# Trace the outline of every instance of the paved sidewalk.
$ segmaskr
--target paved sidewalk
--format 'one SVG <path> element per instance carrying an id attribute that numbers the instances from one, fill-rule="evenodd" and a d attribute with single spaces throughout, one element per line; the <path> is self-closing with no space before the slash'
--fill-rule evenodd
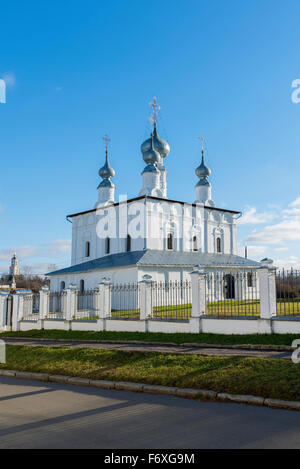
<path id="1" fill-rule="evenodd" d="M 300 413 L 298 412 L 243 405 L 211 402 L 201 402 L 173 397 L 88 388 L 79 386 L 0 377 L 0 448 L 102 448 L 107 449 L 144 448 L 153 449 L 168 448 L 172 449 L 193 448 L 300 448 Z"/>
<path id="2" fill-rule="evenodd" d="M 122 343 L 97 343 L 86 341 L 80 341 L 76 342 L 67 340 L 63 341 L 34 339 L 26 340 L 3 337 L 3 340 L 8 344 L 23 346 L 25 345 L 29 346 L 58 347 L 83 348 L 101 349 L 118 350 L 132 352 L 153 352 L 177 354 L 188 354 L 210 356 L 233 356 L 256 357 L 286 359 L 291 359 L 291 352 L 287 351 L 254 350 L 241 348 L 242 349 L 219 348 L 216 346 L 215 348 L 209 347 L 193 347 L 178 345 L 172 345 L 134 344 L 130 343 L 126 344 Z"/>

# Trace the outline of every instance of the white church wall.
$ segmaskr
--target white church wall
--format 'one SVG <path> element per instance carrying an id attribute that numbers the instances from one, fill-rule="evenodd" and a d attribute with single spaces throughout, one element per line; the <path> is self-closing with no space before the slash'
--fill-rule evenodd
<path id="1" fill-rule="evenodd" d="M 85 289 L 93 289 L 101 282 L 104 277 L 110 278 L 112 283 L 133 283 L 138 281 L 138 272 L 137 267 L 132 267 L 122 268 L 118 267 L 113 269 L 104 269 L 97 271 L 77 273 L 72 274 L 55 276 L 51 276 L 50 281 L 50 291 L 61 291 L 61 281 L 65 282 L 65 286 L 67 287 L 71 284 L 76 285 L 79 290 L 80 286 L 80 281 L 83 280 Z"/>

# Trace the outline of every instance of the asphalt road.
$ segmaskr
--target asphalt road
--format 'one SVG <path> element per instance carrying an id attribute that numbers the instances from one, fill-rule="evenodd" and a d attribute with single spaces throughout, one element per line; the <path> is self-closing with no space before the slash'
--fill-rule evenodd
<path id="1" fill-rule="evenodd" d="M 110 449 L 145 448 L 149 449 L 228 448 L 300 448 L 300 412 L 288 411 L 234 404 L 199 402 L 173 397 L 97 389 L 0 377 L 0 448 L 99 448 Z"/>
<path id="2" fill-rule="evenodd" d="M 23 340 L 19 338 L 9 338 L 3 337 L 3 339 L 7 344 L 23 346 L 41 346 L 80 348 L 106 349 L 113 350 L 117 350 L 133 352 L 154 352 L 178 354 L 187 354 L 211 356 L 233 356 L 256 357 L 270 358 L 291 359 L 291 352 L 287 351 L 256 350 L 246 349 L 236 349 L 212 347 L 193 347 L 178 345 L 168 345 L 121 343 L 95 343 L 87 341 L 80 341 L 76 342 L 67 340 L 63 341 L 48 340 L 30 339 Z"/>

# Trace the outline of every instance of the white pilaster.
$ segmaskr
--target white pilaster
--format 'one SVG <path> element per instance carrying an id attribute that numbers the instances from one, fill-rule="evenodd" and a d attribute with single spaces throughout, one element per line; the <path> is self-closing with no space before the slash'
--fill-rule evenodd
<path id="1" fill-rule="evenodd" d="M 152 299 L 151 297 L 152 293 L 151 284 L 153 283 L 152 276 L 147 274 L 143 276 L 143 281 L 139 282 L 140 286 L 140 319 L 143 320 L 149 319 L 152 315 Z"/>
<path id="2" fill-rule="evenodd" d="M 271 317 L 276 315 L 276 284 L 275 277 L 276 269 L 272 266 L 273 260 L 266 259 L 261 262 L 262 266 L 258 270 L 259 291 L 260 297 L 260 317 L 263 319 L 270 319 Z"/>
<path id="3" fill-rule="evenodd" d="M 39 294 L 40 298 L 39 309 L 39 319 L 42 320 L 43 320 L 48 316 L 49 312 L 49 302 L 50 296 L 49 287 L 47 286 L 43 286 L 40 291 Z"/>

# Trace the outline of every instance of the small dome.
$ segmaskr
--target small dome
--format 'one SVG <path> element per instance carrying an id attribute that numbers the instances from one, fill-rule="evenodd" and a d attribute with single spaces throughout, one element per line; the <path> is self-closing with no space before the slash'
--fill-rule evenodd
<path id="1" fill-rule="evenodd" d="M 154 148 L 153 141 L 153 136 L 151 136 L 150 140 L 150 144 L 148 149 L 143 153 L 143 158 L 146 164 L 154 164 L 159 162 L 160 160 L 160 155 L 156 149 Z"/>
<path id="2" fill-rule="evenodd" d="M 200 166 L 196 168 L 195 172 L 197 177 L 200 179 L 204 179 L 208 178 L 211 174 L 211 170 L 205 165 L 204 160 L 204 156 L 202 152 L 202 159 L 201 164 Z"/>
<path id="3" fill-rule="evenodd" d="M 101 178 L 106 179 L 108 179 L 115 176 L 115 172 L 108 162 L 108 156 L 106 152 L 106 160 L 104 166 L 99 170 L 99 174 Z"/>
<path id="4" fill-rule="evenodd" d="M 159 154 L 161 158 L 165 158 L 169 153 L 170 151 L 170 147 L 168 143 L 160 137 L 159 136 L 157 130 L 156 124 L 155 122 L 154 127 L 153 136 L 146 140 L 141 146 L 141 150 L 142 154 L 144 154 L 150 149 L 151 145 L 151 139 L 153 138 L 153 142 L 154 148 Z"/>
<path id="5" fill-rule="evenodd" d="M 115 186 L 111 180 L 107 178 L 106 178 L 102 180 L 98 186 L 98 190 L 101 187 L 109 187 L 114 188 Z"/>
<path id="6" fill-rule="evenodd" d="M 142 173 L 142 174 L 147 173 L 159 173 L 159 171 L 156 165 L 151 163 L 149 164 L 147 164 L 147 165 L 144 169 Z"/>

